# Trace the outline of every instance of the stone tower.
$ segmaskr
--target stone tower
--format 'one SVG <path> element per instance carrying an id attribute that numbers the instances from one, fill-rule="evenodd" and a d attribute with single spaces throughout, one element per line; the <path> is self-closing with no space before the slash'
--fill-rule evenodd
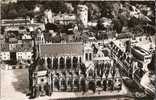
<path id="1" fill-rule="evenodd" d="M 78 5 L 77 8 L 77 20 L 79 25 L 83 25 L 85 29 L 87 27 L 88 21 L 88 7 L 85 5 Z"/>

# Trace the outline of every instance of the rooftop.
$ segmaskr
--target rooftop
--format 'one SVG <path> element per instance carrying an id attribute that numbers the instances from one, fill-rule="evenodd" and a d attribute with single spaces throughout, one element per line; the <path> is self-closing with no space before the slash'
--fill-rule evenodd
<path id="1" fill-rule="evenodd" d="M 56 20 L 76 20 L 76 16 L 74 14 L 68 15 L 70 14 L 63 14 L 59 15 L 59 14 L 53 18 Z"/>
<path id="2" fill-rule="evenodd" d="M 5 43 L 6 44 L 1 44 L 0 49 L 0 51 L 5 52 L 9 51 L 9 44 Z"/>
<path id="3" fill-rule="evenodd" d="M 40 55 L 42 57 L 44 57 L 47 56 L 45 57 L 58 56 L 73 55 L 73 56 L 76 55 L 82 55 L 83 53 L 83 44 L 81 42 L 78 42 L 74 43 L 57 43 L 45 44 L 41 44 L 39 45 Z"/>
<path id="4" fill-rule="evenodd" d="M 28 43 L 24 43 L 26 44 L 17 44 L 16 47 L 9 51 L 20 52 L 28 52 L 32 50 L 32 45 Z"/>

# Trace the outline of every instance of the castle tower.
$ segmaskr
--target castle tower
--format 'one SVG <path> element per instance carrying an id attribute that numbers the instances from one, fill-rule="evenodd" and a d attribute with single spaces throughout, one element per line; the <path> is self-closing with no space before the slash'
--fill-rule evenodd
<path id="1" fill-rule="evenodd" d="M 88 21 L 88 7 L 85 5 L 78 5 L 77 8 L 77 20 L 79 25 L 83 25 L 85 29 L 87 27 Z"/>

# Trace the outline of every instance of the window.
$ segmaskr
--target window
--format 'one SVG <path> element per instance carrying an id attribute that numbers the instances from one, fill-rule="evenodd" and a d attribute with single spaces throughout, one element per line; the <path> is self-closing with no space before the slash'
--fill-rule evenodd
<path id="1" fill-rule="evenodd" d="M 17 57 L 20 59 L 23 57 L 19 56 Z"/>
<path id="2" fill-rule="evenodd" d="M 92 60 L 92 53 L 89 53 L 89 60 Z"/>
<path id="3" fill-rule="evenodd" d="M 40 37 L 38 37 L 38 41 L 40 41 Z"/>
<path id="4" fill-rule="evenodd" d="M 68 69 L 71 68 L 71 59 L 72 58 L 68 57 L 66 59 L 66 65 Z"/>
<path id="5" fill-rule="evenodd" d="M 88 60 L 88 53 L 85 54 L 85 59 Z"/>
<path id="6" fill-rule="evenodd" d="M 63 57 L 61 57 L 60 60 L 60 69 L 64 69 L 65 65 L 65 61 Z"/>
<path id="7" fill-rule="evenodd" d="M 82 61 L 81 60 L 81 56 L 79 59 L 80 64 Z"/>
<path id="8" fill-rule="evenodd" d="M 44 79 L 41 79 L 41 82 L 44 82 Z"/>
<path id="9" fill-rule="evenodd" d="M 73 57 L 73 68 L 76 69 L 77 67 L 78 62 L 78 58 L 77 57 Z"/>
<path id="10" fill-rule="evenodd" d="M 58 67 L 58 58 L 54 58 L 53 61 L 53 69 L 57 69 Z"/>

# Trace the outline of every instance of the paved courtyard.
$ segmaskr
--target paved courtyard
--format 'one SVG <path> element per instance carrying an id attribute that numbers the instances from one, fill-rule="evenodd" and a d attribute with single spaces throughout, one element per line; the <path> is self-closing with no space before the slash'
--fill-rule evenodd
<path id="1" fill-rule="evenodd" d="M 6 70 L 1 70 L 1 100 L 27 100 L 26 97 L 27 99 L 26 94 L 26 92 L 28 88 L 28 71 L 25 69 L 18 69 L 14 70 L 10 70 L 4 71 Z"/>

